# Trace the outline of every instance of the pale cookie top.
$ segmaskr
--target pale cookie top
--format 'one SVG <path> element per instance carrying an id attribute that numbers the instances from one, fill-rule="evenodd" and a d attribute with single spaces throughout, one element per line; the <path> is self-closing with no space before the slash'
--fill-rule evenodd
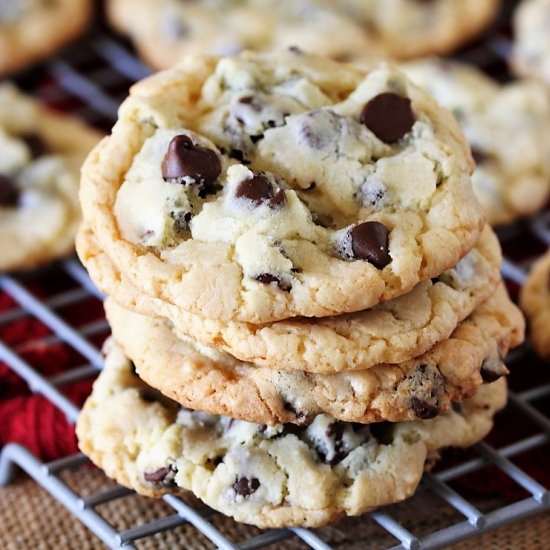
<path id="1" fill-rule="evenodd" d="M 550 34 L 548 30 L 550 26 L 550 0 L 525 0 L 520 3 L 514 19 L 515 44 L 512 54 L 512 67 L 519 74 L 538 78 L 550 85 Z"/>
<path id="2" fill-rule="evenodd" d="M 53 52 L 75 37 L 83 31 L 91 16 L 92 1 L 88 0 L 1 0 L 0 5 L 0 74 L 10 73 Z"/>
<path id="3" fill-rule="evenodd" d="M 383 66 L 366 74 L 360 69 L 291 51 L 272 55 L 244 55 L 227 59 L 189 58 L 185 64 L 136 85 L 122 108 L 112 136 L 93 152 L 84 167 L 81 197 L 85 217 L 105 251 L 134 284 L 147 293 L 204 317 L 260 323 L 296 316 L 324 316 L 364 309 L 410 291 L 418 283 L 455 265 L 474 246 L 485 219 L 473 194 L 470 178 L 472 163 L 469 150 L 455 120 L 397 70 Z"/>
<path id="4" fill-rule="evenodd" d="M 527 317 L 529 324 L 531 340 L 534 347 L 539 355 L 544 358 L 550 360 L 550 250 L 545 255 L 533 265 L 528 278 L 521 291 L 521 306 Z"/>
<path id="5" fill-rule="evenodd" d="M 429 2 L 414 0 L 296 0 L 289 1 L 269 0 L 201 0 L 190 2 L 175 0 L 108 0 L 107 5 L 108 18 L 117 29 L 130 36 L 145 59 L 156 68 L 169 68 L 189 54 L 233 55 L 244 50 L 257 51 L 270 51 L 294 46 L 308 52 L 341 60 L 368 62 L 376 58 L 406 58 L 448 51 L 465 42 L 485 27 L 494 15 L 499 4 L 498 0 L 433 0 Z M 327 35 L 338 39 L 327 40 Z"/>
<path id="6" fill-rule="evenodd" d="M 169 492 L 190 491 L 209 506 L 239 521 L 265 527 L 302 526 L 316 527 L 332 522 L 345 515 L 359 515 L 370 509 L 402 500 L 413 494 L 426 467 L 430 467 L 439 456 L 438 450 L 451 446 L 466 447 L 483 438 L 492 426 L 494 413 L 504 406 L 506 399 L 506 384 L 503 380 L 481 387 L 474 396 L 436 419 L 394 424 L 385 423 L 370 425 L 341 423 L 326 415 L 319 415 L 304 427 L 278 425 L 269 427 L 183 409 L 145 385 L 133 372 L 132 366 L 119 349 L 111 343 L 104 367 L 76 425 L 80 448 L 111 477 L 143 494 L 159 497 Z"/>
<path id="7" fill-rule="evenodd" d="M 326 413 L 340 420 L 359 422 L 398 421 L 432 418 L 446 411 L 451 404 L 470 396 L 482 382 L 492 382 L 508 372 L 502 362 L 509 349 L 523 341 L 524 322 L 521 313 L 508 297 L 502 286 L 496 293 L 455 329 L 450 337 L 423 354 L 403 363 L 379 365 L 363 371 L 344 371 L 334 374 L 315 374 L 299 371 L 279 371 L 239 361 L 229 354 L 207 347 L 179 334 L 168 322 L 130 312 L 119 306 L 112 299 L 106 300 L 105 307 L 114 338 L 133 361 L 141 378 L 164 394 L 188 407 L 250 421 L 268 424 L 292 422 L 298 424 L 308 423 L 315 414 Z"/>
<path id="8" fill-rule="evenodd" d="M 447 338 L 460 322 L 491 295 L 500 279 L 500 248 L 495 235 L 487 225 L 475 248 L 453 268 L 443 273 L 437 278 L 420 283 L 408 294 L 361 312 L 317 319 L 296 319 L 258 325 L 245 323 L 217 321 L 192 314 L 140 292 L 99 248 L 91 231 L 84 224 L 77 239 L 77 251 L 84 265 L 97 286 L 124 307 L 154 317 L 161 316 L 171 320 L 180 332 L 206 345 L 222 349 L 243 360 L 279 370 L 299 370 L 313 372 L 330 372 L 362 370 L 381 363 L 399 363 L 421 355 L 437 343 Z"/>
<path id="9" fill-rule="evenodd" d="M 521 80 L 502 86 L 473 66 L 436 58 L 404 65 L 403 69 L 414 82 L 426 88 L 441 105 L 453 111 L 462 127 L 472 149 L 477 166 L 472 179 L 475 193 L 486 210 L 488 221 L 493 225 L 500 225 L 531 214 L 544 207 L 550 195 L 550 91 L 543 85 L 534 81 Z"/>
<path id="10" fill-rule="evenodd" d="M 22 95 L 11 85 L 5 84 L 0 87 L 0 271 L 30 268 L 69 253 L 74 248 L 74 239 L 80 216 L 78 201 L 79 169 L 86 155 L 99 139 L 98 134 L 75 121 L 49 112 L 31 99 Z"/>

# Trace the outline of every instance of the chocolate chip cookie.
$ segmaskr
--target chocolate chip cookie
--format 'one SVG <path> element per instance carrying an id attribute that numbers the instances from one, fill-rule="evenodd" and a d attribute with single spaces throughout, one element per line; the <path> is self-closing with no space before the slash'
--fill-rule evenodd
<path id="1" fill-rule="evenodd" d="M 180 334 L 165 320 L 137 315 L 122 308 L 110 299 L 104 305 L 115 339 L 134 362 L 138 373 L 143 379 L 166 395 L 186 406 L 250 421 L 269 424 L 287 422 L 302 424 L 316 414 L 325 413 L 344 421 L 371 422 L 383 420 L 400 421 L 431 418 L 447 410 L 451 403 L 470 396 L 483 381 L 493 381 L 508 372 L 501 361 L 509 349 L 522 342 L 524 325 L 522 315 L 509 299 L 502 286 L 495 295 L 458 326 L 450 337 L 423 354 L 405 363 L 379 365 L 360 371 L 345 371 L 333 374 L 316 374 L 299 371 L 280 371 L 243 362 L 224 352 L 204 346 Z"/>
<path id="2" fill-rule="evenodd" d="M 142 0 L 136 4 L 136 0 L 108 0 L 107 7 L 109 19 L 114 27 L 131 38 L 142 55 L 155 68 L 170 68 L 189 54 L 232 55 L 244 50 L 257 51 L 269 51 L 291 47 L 340 60 L 367 62 L 386 57 L 407 58 L 450 51 L 479 33 L 492 19 L 499 5 L 499 0 L 433 0 L 429 2 L 414 0 L 300 0 L 285 2 L 274 0 L 204 0 L 189 2 L 174 0 Z"/>
<path id="3" fill-rule="evenodd" d="M 0 74 L 4 75 L 20 69 L 34 62 L 47 56 L 78 36 L 85 28 L 91 16 L 92 6 L 91 0 L 1 0 L 0 5 Z"/>
<path id="4" fill-rule="evenodd" d="M 488 221 L 493 225 L 501 225 L 532 214 L 544 207 L 550 195 L 550 94 L 544 85 L 531 80 L 520 80 L 501 86 L 475 67 L 447 60 L 436 58 L 404 65 L 403 69 L 414 82 L 426 88 L 441 105 L 453 111 L 460 123 L 471 146 L 477 167 L 472 179 L 475 193 L 486 210 Z"/>
<path id="5" fill-rule="evenodd" d="M 0 86 L 0 271 L 7 271 L 33 268 L 70 253 L 74 248 L 74 238 L 81 218 L 78 201 L 79 171 L 83 160 L 99 139 L 99 134 L 74 120 L 50 112 L 30 98 L 24 96 L 8 83 Z"/>
<path id="6" fill-rule="evenodd" d="M 540 260 L 533 265 L 531 272 L 526 283 L 522 288 L 521 295 L 521 306 L 525 313 L 529 322 L 531 341 L 535 349 L 540 356 L 546 359 L 550 359 L 550 251 L 548 251 Z"/>
<path id="7" fill-rule="evenodd" d="M 329 373 L 365 369 L 381 363 L 399 363 L 413 358 L 426 352 L 437 343 L 449 337 L 458 324 L 491 295 L 500 280 L 500 250 L 496 237 L 488 226 L 484 229 L 477 245 L 456 267 L 441 274 L 438 278 L 420 283 L 408 294 L 368 310 L 352 314 L 316 319 L 297 319 L 259 325 L 211 320 L 189 313 L 142 293 L 119 272 L 107 256 L 98 248 L 94 234 L 84 225 L 77 239 L 77 251 L 95 284 L 125 308 L 154 317 L 158 316 L 170 319 L 180 332 L 207 346 L 219 348 L 242 360 L 279 370 L 298 370 Z"/>
<path id="8" fill-rule="evenodd" d="M 520 4 L 514 19 L 515 42 L 512 54 L 512 67 L 518 74 L 539 79 L 550 85 L 550 35 L 548 31 L 550 27 L 550 0 L 524 0 Z"/>
<path id="9" fill-rule="evenodd" d="M 108 257 L 129 280 L 144 293 L 206 318 L 261 323 L 299 316 L 320 317 L 362 310 L 410 292 L 414 286 L 456 265 L 476 245 L 485 217 L 472 191 L 470 176 L 473 165 L 468 146 L 454 118 L 397 70 L 384 66 L 368 71 L 294 51 L 262 55 L 246 54 L 221 60 L 204 57 L 189 58 L 184 64 L 135 85 L 110 136 L 90 155 L 83 169 L 81 200 L 85 218 Z"/>
<path id="10" fill-rule="evenodd" d="M 425 468 L 429 468 L 438 457 L 440 449 L 451 446 L 466 447 L 480 440 L 492 428 L 494 413 L 504 406 L 506 398 L 506 384 L 504 379 L 480 387 L 473 397 L 435 419 L 393 424 L 383 423 L 367 425 L 339 422 L 327 415 L 318 415 L 302 426 L 254 424 L 185 409 L 144 384 L 135 374 L 132 364 L 118 347 L 111 342 L 105 365 L 76 425 L 80 448 L 111 477 L 143 494 L 159 497 L 169 492 L 190 491 L 211 507 L 242 522 L 264 527 L 301 526 L 316 527 L 332 522 L 345 515 L 359 515 L 373 508 L 402 500 L 413 494 Z"/>

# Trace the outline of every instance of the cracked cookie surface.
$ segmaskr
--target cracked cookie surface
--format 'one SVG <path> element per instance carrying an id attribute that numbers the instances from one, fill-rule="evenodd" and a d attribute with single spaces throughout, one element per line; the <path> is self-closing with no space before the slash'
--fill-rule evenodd
<path id="1" fill-rule="evenodd" d="M 433 0 L 429 2 L 414 0 L 295 0 L 288 2 L 273 0 L 204 0 L 189 2 L 174 0 L 142 0 L 137 7 L 135 0 L 110 0 L 107 4 L 109 20 L 120 32 L 129 35 L 144 58 L 155 68 L 169 68 L 189 54 L 233 55 L 243 50 L 266 51 L 294 46 L 309 52 L 341 60 L 366 62 L 376 58 L 408 58 L 450 51 L 478 33 L 490 22 L 499 5 L 498 0 Z M 327 35 L 338 36 L 338 40 L 326 40 Z"/>
<path id="2" fill-rule="evenodd" d="M 52 53 L 77 36 L 83 31 L 91 17 L 92 5 L 91 0 L 3 0 L 0 4 L 0 74 L 4 75 L 15 71 Z"/>
<path id="3" fill-rule="evenodd" d="M 531 340 L 538 354 L 545 359 L 550 360 L 550 250 L 545 255 L 532 266 L 531 271 L 526 282 L 522 287 L 520 300 L 521 306 L 527 317 L 530 330 Z"/>
<path id="4" fill-rule="evenodd" d="M 457 118 L 471 146 L 477 166 L 472 178 L 475 193 L 486 211 L 488 222 L 492 225 L 501 225 L 532 214 L 544 207 L 550 195 L 550 94 L 543 84 L 530 80 L 519 80 L 502 86 L 474 67 L 447 60 L 435 58 L 403 65 L 403 69 L 414 82 L 428 90 L 441 105 L 451 110 Z"/>
<path id="5" fill-rule="evenodd" d="M 80 448 L 111 477 L 142 494 L 158 497 L 170 492 L 189 491 L 213 508 L 240 521 L 264 527 L 300 526 L 321 526 L 346 515 L 359 515 L 370 509 L 402 500 L 413 494 L 425 468 L 429 468 L 438 457 L 440 449 L 451 446 L 466 447 L 483 438 L 492 427 L 494 413 L 504 406 L 506 399 L 505 379 L 480 387 L 474 396 L 436 419 L 394 424 L 385 423 L 366 425 L 339 422 L 326 415 L 318 415 L 306 426 L 277 425 L 270 427 L 184 409 L 147 386 L 136 376 L 131 363 L 119 348 L 111 342 L 104 367 L 78 421 L 77 430 Z"/>
<path id="6" fill-rule="evenodd" d="M 143 316 L 125 310 L 110 299 L 104 305 L 115 339 L 134 362 L 138 373 L 143 379 L 166 395 L 188 407 L 260 423 L 307 423 L 315 414 L 325 413 L 344 421 L 371 422 L 383 420 L 398 421 L 431 418 L 447 410 L 450 404 L 471 395 L 482 382 L 493 381 L 507 372 L 501 361 L 509 349 L 522 341 L 524 324 L 522 315 L 509 299 L 504 288 L 499 288 L 495 295 L 458 326 L 451 336 L 424 354 L 404 363 L 392 365 L 379 365 L 363 371 L 345 371 L 333 374 L 316 374 L 297 371 L 279 371 L 239 361 L 228 354 L 199 344 L 181 335 L 166 321 Z"/>
<path id="7" fill-rule="evenodd" d="M 74 238 L 81 218 L 78 200 L 79 174 L 80 167 L 86 156 L 99 140 L 99 134 L 75 120 L 55 114 L 19 92 L 10 84 L 2 84 L 0 91 L 0 271 L 7 271 L 33 268 L 70 253 L 74 248 Z"/>
<path id="8" fill-rule="evenodd" d="M 438 278 L 421 283 L 406 295 L 363 312 L 319 319 L 297 319 L 259 325 L 204 319 L 146 295 L 132 285 L 99 248 L 92 232 L 84 225 L 77 239 L 77 250 L 91 277 L 99 288 L 125 308 L 152 317 L 164 317 L 172 321 L 180 332 L 206 345 L 222 349 L 241 360 L 280 370 L 297 370 L 332 373 L 344 370 L 363 370 L 381 363 L 399 363 L 413 358 L 427 351 L 437 343 L 447 338 L 460 322 L 491 295 L 500 280 L 500 248 L 495 236 L 488 226 L 484 229 L 477 245 L 456 267 L 441 274 Z"/>
<path id="9" fill-rule="evenodd" d="M 262 56 L 247 54 L 227 59 L 189 58 L 183 65 L 139 83 L 124 103 L 112 135 L 90 154 L 83 170 L 81 197 L 84 215 L 102 248 L 131 282 L 147 294 L 207 318 L 262 323 L 296 316 L 319 317 L 361 310 L 409 292 L 415 285 L 452 267 L 475 245 L 484 222 L 482 210 L 474 197 L 469 174 L 474 164 L 456 120 L 393 68 L 381 67 L 366 74 L 360 69 L 291 51 Z"/>

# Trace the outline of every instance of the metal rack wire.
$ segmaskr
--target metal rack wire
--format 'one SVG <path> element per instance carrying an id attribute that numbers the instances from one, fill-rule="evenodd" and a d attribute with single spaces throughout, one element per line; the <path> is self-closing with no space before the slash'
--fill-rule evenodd
<path id="1" fill-rule="evenodd" d="M 515 520 L 550 510 L 550 489 L 514 462 L 518 456 L 546 447 L 550 442 L 550 417 L 539 408 L 542 399 L 550 397 L 550 381 L 511 392 L 508 407 L 535 428 L 499 447 L 483 442 L 474 447 L 472 457 L 424 476 L 419 493 L 428 493 L 455 510 L 460 519 L 437 531 L 421 535 L 408 530 L 391 507 L 364 515 L 364 521 L 372 521 L 392 536 L 391 548 L 424 549 L 438 548 L 482 533 Z M 27 342 L 26 346 L 58 342 L 73 350 L 77 358 L 74 368 L 51 378 L 44 377 L 22 355 L 19 348 L 0 341 L 0 359 L 26 381 L 33 392 L 43 395 L 64 413 L 71 423 L 78 417 L 78 408 L 63 394 L 63 387 L 70 383 L 95 376 L 102 363 L 99 345 L 108 332 L 108 326 L 102 315 L 77 327 L 63 314 L 64 308 L 81 306 L 100 300 L 101 296 L 77 260 L 70 259 L 34 275 L 0 277 L 0 289 L 14 300 L 17 305 L 0 315 L 0 327 L 27 316 L 39 320 L 52 334 L 45 339 Z M 190 524 L 218 548 L 249 550 L 265 547 L 293 537 L 312 549 L 325 550 L 332 548 L 323 539 L 323 532 L 303 529 L 281 529 L 258 532 L 252 530 L 245 540 L 232 542 L 210 522 L 215 512 L 207 508 L 193 508 L 174 496 L 163 497 L 173 512 L 148 523 L 120 531 L 96 510 L 100 505 L 126 497 L 133 492 L 117 486 L 86 496 L 79 495 L 62 480 L 62 473 L 87 463 L 87 458 L 79 454 L 44 464 L 22 446 L 11 444 L 3 448 L 0 458 L 0 485 L 8 485 L 17 466 L 21 468 L 69 510 L 110 548 L 134 548 L 136 541 L 184 524 Z M 52 105 L 71 111 L 100 127 L 109 128 L 116 116 L 116 110 L 129 85 L 149 73 L 125 44 L 101 30 L 96 30 L 79 45 L 22 79 L 21 84 Z M 546 212 L 527 224 L 519 224 L 499 234 L 507 254 L 502 273 L 511 285 L 522 286 L 529 263 L 550 243 L 550 212 Z M 525 491 L 524 497 L 488 512 L 479 509 L 456 489 L 453 481 L 492 465 Z M 498 33 L 492 35 L 481 45 L 464 54 L 482 65 L 500 62 L 507 48 L 506 37 Z M 517 260 L 514 244 L 520 237 L 536 243 L 535 252 L 526 259 Z M 32 291 L 33 280 L 56 280 L 51 295 L 39 299 Z M 531 360 L 529 346 L 526 345 L 509 356 L 508 363 L 513 374 L 514 366 Z"/>

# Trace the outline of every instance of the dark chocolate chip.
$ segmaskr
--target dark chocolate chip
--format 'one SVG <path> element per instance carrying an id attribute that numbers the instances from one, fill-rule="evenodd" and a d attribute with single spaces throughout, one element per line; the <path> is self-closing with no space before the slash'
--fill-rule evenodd
<path id="1" fill-rule="evenodd" d="M 221 162 L 217 155 L 213 150 L 193 144 L 192 140 L 187 135 L 179 135 L 174 137 L 170 143 L 162 163 L 162 175 L 164 180 L 175 183 L 185 183 L 185 177 L 193 181 L 188 184 L 202 186 L 209 186 L 217 179 L 221 172 Z"/>
<path id="2" fill-rule="evenodd" d="M 472 147 L 471 152 L 472 152 L 472 156 L 476 164 L 478 165 L 482 164 L 487 161 L 488 156 L 485 152 L 478 148 Z"/>
<path id="3" fill-rule="evenodd" d="M 366 126 L 382 141 L 389 144 L 392 144 L 398 141 L 410 131 L 415 122 L 415 116 L 412 110 L 410 99 L 398 95 L 390 92 L 385 92 L 376 96 L 367 103 L 362 110 L 360 117 L 361 122 Z"/>
<path id="4" fill-rule="evenodd" d="M 344 429 L 345 427 L 343 423 L 338 421 L 329 423 L 325 433 L 327 437 L 334 437 L 334 455 L 329 464 L 333 466 L 345 458 L 347 454 L 343 440 Z M 322 460 L 326 461 L 326 454 Z M 321 450 L 320 455 L 324 454 Z"/>
<path id="5" fill-rule="evenodd" d="M 484 383 L 490 383 L 494 382 L 502 377 L 506 373 L 500 368 L 500 364 L 497 365 L 497 369 L 495 369 L 495 362 L 488 359 L 485 359 L 482 364 L 480 371 L 480 374 Z"/>
<path id="6" fill-rule="evenodd" d="M 276 276 L 272 275 L 268 273 L 264 273 L 256 276 L 255 279 L 259 282 L 263 284 L 269 284 L 276 283 L 279 289 L 285 292 L 290 292 L 293 286 L 288 282 L 283 280 Z"/>
<path id="7" fill-rule="evenodd" d="M 42 138 L 36 133 L 32 132 L 28 132 L 20 136 L 20 139 L 26 144 L 29 149 L 31 153 L 32 158 L 35 159 L 45 155 L 49 152 L 49 147 Z"/>
<path id="8" fill-rule="evenodd" d="M 178 233 L 184 233 L 190 231 L 190 223 L 194 215 L 190 212 L 184 212 L 180 211 L 178 212 L 171 212 L 170 215 L 175 223 L 176 229 Z"/>
<path id="9" fill-rule="evenodd" d="M 232 487 L 237 494 L 242 496 L 247 497 L 254 493 L 260 486 L 260 481 L 256 478 L 251 478 L 241 477 L 234 483 Z"/>
<path id="10" fill-rule="evenodd" d="M 239 183 L 234 194 L 238 198 L 247 199 L 257 206 L 267 203 L 272 208 L 277 209 L 282 207 L 286 202 L 286 196 L 283 190 L 275 192 L 271 181 L 265 176 L 261 174 L 257 174 L 252 177 Z"/>
<path id="11" fill-rule="evenodd" d="M 296 424 L 302 426 L 306 426 L 310 424 L 311 420 L 307 414 L 300 410 L 296 409 L 294 405 L 290 403 L 285 401 L 283 404 L 284 409 L 294 414 Z"/>
<path id="12" fill-rule="evenodd" d="M 158 484 L 163 482 L 168 475 L 173 471 L 170 466 L 166 466 L 159 469 L 153 472 L 148 472 L 144 473 L 144 479 L 149 482 Z"/>
<path id="13" fill-rule="evenodd" d="M 427 419 L 431 419 L 435 417 L 439 414 L 439 408 L 436 406 L 429 403 L 422 399 L 416 397 L 412 397 L 410 403 L 413 410 L 418 418 L 426 420 Z"/>
<path id="14" fill-rule="evenodd" d="M 238 149 L 231 149 L 228 154 L 228 156 L 236 160 L 242 164 L 247 165 L 251 162 L 247 160 L 245 156 L 244 152 Z"/>
<path id="15" fill-rule="evenodd" d="M 391 444 L 393 442 L 393 438 L 394 424 L 390 422 L 385 421 L 381 422 L 375 423 L 369 425 L 370 430 L 371 434 L 380 444 L 387 445 Z"/>
<path id="16" fill-rule="evenodd" d="M 312 219 L 314 224 L 324 228 L 328 228 L 332 226 L 335 220 L 329 215 L 315 212 L 311 211 Z"/>
<path id="17" fill-rule="evenodd" d="M 389 231 L 382 223 L 374 222 L 367 222 L 354 226 L 350 231 L 351 241 L 351 245 L 354 256 L 357 259 L 367 260 L 379 269 L 382 269 L 392 261 L 388 251 L 389 245 Z"/>
<path id="18" fill-rule="evenodd" d="M 14 207 L 18 205 L 20 196 L 20 192 L 15 183 L 11 178 L 5 175 L 0 175 L 0 206 L 7 207 Z"/>

